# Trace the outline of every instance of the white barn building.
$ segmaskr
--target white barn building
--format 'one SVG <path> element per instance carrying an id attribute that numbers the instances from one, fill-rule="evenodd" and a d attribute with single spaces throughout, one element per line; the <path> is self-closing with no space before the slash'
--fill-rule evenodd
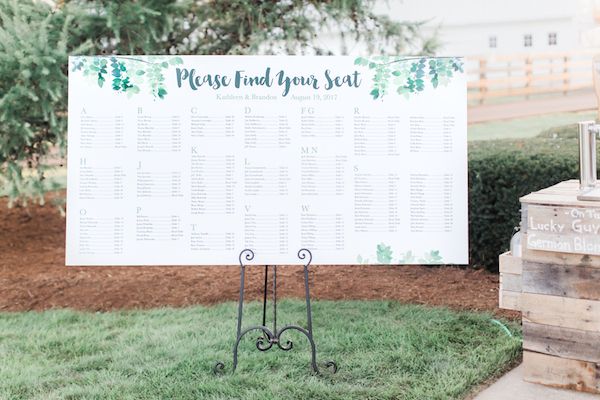
<path id="1" fill-rule="evenodd" d="M 600 1 L 595 0 L 401 0 L 377 1 L 375 13 L 387 14 L 395 20 L 426 21 L 423 29 L 424 35 L 432 35 L 437 30 L 440 43 L 439 55 L 473 56 L 478 55 L 482 56 L 508 54 L 573 51 L 583 49 L 590 45 L 589 31 L 596 26 L 596 22 L 600 17 Z"/>

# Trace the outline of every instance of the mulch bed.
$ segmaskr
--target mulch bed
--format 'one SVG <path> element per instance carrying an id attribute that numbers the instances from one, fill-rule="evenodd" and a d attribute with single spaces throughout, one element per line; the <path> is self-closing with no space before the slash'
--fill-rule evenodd
<path id="1" fill-rule="evenodd" d="M 210 304 L 237 299 L 239 286 L 239 267 L 212 266 L 192 267 L 65 267 L 65 220 L 53 205 L 7 208 L 6 199 L 0 199 L 0 311 L 42 310 L 65 307 L 83 310 L 100 311 L 167 306 L 180 307 L 198 304 Z M 445 267 L 403 266 L 311 266 L 311 297 L 318 299 L 338 300 L 355 299 L 391 299 L 406 302 L 470 310 L 485 311 L 513 319 L 521 314 L 498 309 L 498 275 L 481 270 Z M 278 296 L 283 297 L 303 297 L 302 266 L 285 266 L 278 269 Z M 247 268 L 247 299 L 260 299 L 262 291 L 263 268 Z"/>

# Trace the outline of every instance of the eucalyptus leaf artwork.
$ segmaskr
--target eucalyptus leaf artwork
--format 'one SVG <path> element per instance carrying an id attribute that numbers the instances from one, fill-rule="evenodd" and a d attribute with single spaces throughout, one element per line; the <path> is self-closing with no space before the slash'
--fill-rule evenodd
<path id="1" fill-rule="evenodd" d="M 441 263 L 442 259 L 442 258 L 439 253 L 440 253 L 439 250 L 432 250 L 430 251 L 425 253 L 422 258 L 419 259 L 419 263 L 426 264 L 437 264 Z"/>
<path id="2" fill-rule="evenodd" d="M 377 259 L 379 263 L 384 264 L 389 264 L 392 260 L 392 253 L 391 246 L 387 246 L 383 243 L 381 243 L 377 245 Z"/>
<path id="3" fill-rule="evenodd" d="M 183 64 L 183 59 L 179 57 L 147 56 L 133 56 L 129 57 L 123 56 L 98 56 L 94 57 L 73 57 L 72 62 L 72 72 L 79 72 L 103 89 L 108 78 L 112 90 L 125 93 L 130 97 L 143 89 L 159 99 L 164 99 L 168 92 L 165 87 L 165 79 L 164 74 L 171 66 Z"/>
<path id="4" fill-rule="evenodd" d="M 376 258 L 378 264 L 421 264 L 426 265 L 443 264 L 443 258 L 438 250 L 430 250 L 423 253 L 421 257 L 417 258 L 412 250 L 409 250 L 404 253 L 400 253 L 399 259 L 395 260 L 393 258 L 393 251 L 391 246 L 381 243 L 376 246 Z M 357 264 L 370 264 L 369 259 L 360 254 L 356 258 Z"/>
<path id="5" fill-rule="evenodd" d="M 455 74 L 464 72 L 462 59 L 455 57 L 441 57 L 431 58 L 417 57 L 401 58 L 381 55 L 370 58 L 358 57 L 354 60 L 355 65 L 369 68 L 372 72 L 372 87 L 370 94 L 374 100 L 381 99 L 387 94 L 393 92 L 402 95 L 407 99 L 413 94 L 425 91 L 429 87 L 435 89 L 441 86 L 447 86 Z"/>

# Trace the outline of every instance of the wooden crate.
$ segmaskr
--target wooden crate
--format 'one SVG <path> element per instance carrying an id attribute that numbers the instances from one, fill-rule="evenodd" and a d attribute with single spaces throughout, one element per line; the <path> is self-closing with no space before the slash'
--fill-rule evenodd
<path id="1" fill-rule="evenodd" d="M 521 280 L 522 268 L 522 261 L 520 257 L 513 256 L 509 251 L 499 256 L 500 285 L 499 292 L 499 304 L 500 308 L 512 310 L 520 311 L 520 307 L 522 286 Z"/>
<path id="2" fill-rule="evenodd" d="M 577 201 L 578 181 L 567 181 L 521 198 L 523 244 L 520 306 L 523 316 L 524 379 L 536 383 L 594 393 L 600 393 L 600 202 Z"/>

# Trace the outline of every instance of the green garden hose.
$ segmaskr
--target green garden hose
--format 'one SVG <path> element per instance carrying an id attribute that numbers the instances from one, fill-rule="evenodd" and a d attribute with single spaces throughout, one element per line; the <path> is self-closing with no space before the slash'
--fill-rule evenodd
<path id="1" fill-rule="evenodd" d="M 499 326 L 504 330 L 509 337 L 511 337 L 513 336 L 509 329 L 508 329 L 506 325 L 505 325 L 499 321 L 495 319 L 491 319 L 491 322 L 498 325 Z"/>

